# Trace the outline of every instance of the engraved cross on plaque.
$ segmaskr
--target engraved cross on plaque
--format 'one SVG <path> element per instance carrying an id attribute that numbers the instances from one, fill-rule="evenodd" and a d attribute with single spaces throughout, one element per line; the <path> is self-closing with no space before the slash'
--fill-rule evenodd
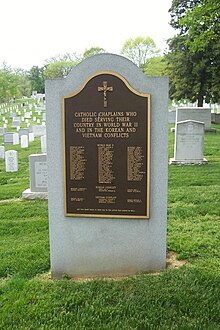
<path id="1" fill-rule="evenodd" d="M 98 87 L 98 89 L 99 93 L 100 91 L 104 93 L 104 107 L 105 107 L 109 106 L 107 104 L 107 92 L 110 91 L 112 92 L 113 91 L 113 87 L 108 87 L 107 85 L 107 81 L 103 81 L 103 87 Z"/>

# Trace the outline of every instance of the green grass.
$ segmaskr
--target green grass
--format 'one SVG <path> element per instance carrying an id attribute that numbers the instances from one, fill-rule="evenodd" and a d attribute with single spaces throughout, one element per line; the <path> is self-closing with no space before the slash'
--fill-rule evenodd
<path id="1" fill-rule="evenodd" d="M 39 138 L 25 150 L 16 145 L 19 152 L 19 171 L 15 173 L 4 173 L 4 161 L 0 162 L 0 178 L 1 182 L 0 203 L 0 321 L 0 329 L 114 329 L 133 329 L 137 330 L 152 329 L 194 329 L 215 330 L 220 329 L 220 168 L 220 125 L 213 125 L 217 130 L 217 134 L 205 133 L 205 157 L 210 161 L 208 165 L 198 166 L 169 166 L 167 250 L 176 253 L 179 260 L 184 259 L 188 262 L 180 268 L 169 268 L 159 274 L 140 274 L 135 277 L 129 277 L 121 279 L 97 279 L 85 281 L 76 281 L 67 279 L 51 281 L 49 270 L 49 247 L 47 209 L 47 201 L 25 201 L 20 198 L 22 191 L 29 187 L 29 177 L 28 154 L 40 152 Z M 173 156 L 174 134 L 169 133 L 169 157 Z"/>

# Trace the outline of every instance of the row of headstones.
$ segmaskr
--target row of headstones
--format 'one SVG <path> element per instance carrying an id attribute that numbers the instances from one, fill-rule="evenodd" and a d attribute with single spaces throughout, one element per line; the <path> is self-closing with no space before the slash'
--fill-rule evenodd
<path id="1" fill-rule="evenodd" d="M 2 116 L 2 120 L 5 121 L 6 119 L 6 125 L 9 118 L 16 121 L 17 116 L 23 116 L 19 119 L 23 121 L 32 118 L 33 114 L 33 112 L 38 113 L 38 115 L 42 115 L 40 114 L 43 113 L 43 117 L 42 120 L 46 120 L 45 111 L 45 101 L 42 99 L 35 99 L 31 101 L 30 99 L 24 99 L 22 103 L 18 104 L 11 103 L 4 103 L 0 104 L 0 113 Z M 37 122 L 37 117 L 36 120 Z"/>
<path id="2" fill-rule="evenodd" d="M 33 106 L 33 102 L 34 100 L 34 104 L 40 105 L 44 105 L 45 103 L 45 94 L 34 94 L 33 96 L 33 92 L 31 98 L 23 97 L 22 101 L 19 103 L 13 103 L 17 100 L 15 98 L 10 100 L 9 102 L 1 103 L 0 106 L 0 112 L 1 110 L 6 108 L 10 110 L 15 110 L 18 108 L 23 107 L 21 106 L 25 107 L 27 106 L 31 108 Z"/>
<path id="3" fill-rule="evenodd" d="M 8 124 L 10 124 L 12 128 L 16 128 L 19 129 L 22 124 L 22 122 L 25 122 L 27 125 L 28 126 L 30 125 L 29 121 L 30 119 L 38 124 L 40 124 L 40 123 L 45 126 L 46 122 L 46 114 L 44 111 L 42 114 L 42 110 L 45 110 L 45 106 L 44 108 L 36 108 L 35 112 L 36 111 L 38 115 L 42 115 L 42 117 L 41 119 L 36 117 L 37 116 L 32 114 L 34 113 L 31 111 L 26 112 L 25 108 L 23 114 L 21 111 L 15 110 L 17 111 L 16 113 L 12 112 L 10 112 L 10 119 L 7 119 L 5 115 L 3 116 L 2 117 L 2 121 L 4 122 L 3 127 L 6 128 L 7 128 Z M 2 110 L 1 112 L 0 110 L 0 114 L 4 114 L 8 112 L 8 110 Z M 21 117 L 18 116 L 22 115 L 21 116 Z M 12 120 L 11 121 L 11 122 L 8 121 Z"/>
<path id="4" fill-rule="evenodd" d="M 46 134 L 46 126 L 42 125 L 31 125 L 27 128 L 20 128 L 16 131 L 19 133 L 19 136 L 24 135 L 29 135 L 29 133 L 33 133 L 35 137 L 38 137 Z M 11 134 L 15 132 L 7 132 L 7 129 L 0 127 L 0 136 L 4 136 L 7 140 L 7 134 Z"/>
<path id="5" fill-rule="evenodd" d="M 11 150 L 5 151 L 5 146 L 0 146 L 0 159 L 5 159 L 5 162 L 6 172 L 18 171 L 18 162 L 17 151 L 13 150 Z M 21 148 L 28 148 L 29 143 L 27 142 L 29 141 L 33 141 L 34 139 L 33 133 L 29 133 L 29 140 L 27 135 L 22 135 L 20 140 L 21 146 Z M 47 152 L 46 135 L 42 135 L 44 136 L 41 136 L 41 150 L 42 154 Z M 14 145 L 19 144 L 19 134 L 17 133 L 11 133 L 12 140 L 12 144 Z M 10 162 L 11 163 L 15 164 L 15 166 L 9 166 Z M 31 140 L 30 138 L 31 135 Z"/>
<path id="6" fill-rule="evenodd" d="M 45 102 L 41 103 L 38 101 L 34 103 L 30 103 L 27 101 L 22 104 L 24 105 L 20 104 L 12 105 L 9 103 L 0 104 L 0 114 L 5 114 L 9 113 L 11 119 L 12 118 L 17 116 L 17 114 L 19 115 L 23 114 L 26 118 L 28 118 L 32 112 L 33 109 L 35 112 L 39 112 L 40 115 L 41 113 L 41 112 L 45 110 Z"/>
<path id="7" fill-rule="evenodd" d="M 187 108 L 197 107 L 197 102 L 193 102 L 195 103 L 185 101 L 183 102 L 177 102 L 174 100 L 173 99 L 171 105 L 171 109 L 170 111 L 176 110 L 176 108 L 183 107 L 189 107 Z M 220 113 L 220 104 L 214 103 L 216 104 L 211 104 L 205 103 L 202 105 L 206 108 L 211 108 L 211 113 L 215 113 L 214 112 Z"/>

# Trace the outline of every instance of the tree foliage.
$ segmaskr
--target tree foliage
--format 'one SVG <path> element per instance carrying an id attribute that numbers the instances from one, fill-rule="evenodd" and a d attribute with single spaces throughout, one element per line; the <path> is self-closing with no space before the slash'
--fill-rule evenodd
<path id="1" fill-rule="evenodd" d="M 18 96 L 21 97 L 23 96 L 30 97 L 31 95 L 32 90 L 31 81 L 29 80 L 27 72 L 23 71 L 25 72 L 20 72 L 19 76 L 18 87 Z"/>
<path id="2" fill-rule="evenodd" d="M 156 47 L 156 45 L 152 38 L 148 37 L 145 38 L 140 36 L 134 39 L 130 39 L 126 40 L 121 50 L 121 54 L 122 54 L 133 62 L 139 67 L 142 68 L 146 65 L 147 59 L 151 57 L 159 52 Z"/>
<path id="3" fill-rule="evenodd" d="M 64 61 L 59 61 L 57 62 L 53 62 L 47 65 L 45 70 L 44 75 L 45 79 L 52 78 L 63 78 L 67 76 L 73 67 L 77 64 L 76 62 Z"/>
<path id="4" fill-rule="evenodd" d="M 153 76 L 160 76 L 164 75 L 165 69 L 165 65 L 164 56 L 157 56 L 155 57 L 149 58 L 147 62 L 144 67 L 144 72 L 146 75 Z"/>
<path id="5" fill-rule="evenodd" d="M 39 68 L 38 66 L 33 66 L 28 73 L 28 77 L 30 82 L 32 91 L 36 91 L 39 93 L 44 93 L 45 89 L 44 71 L 46 69 L 43 67 Z"/>
<path id="6" fill-rule="evenodd" d="M 187 28 L 182 24 L 181 23 L 181 19 L 183 19 L 186 15 L 186 13 L 192 10 L 196 5 L 200 4 L 202 0 L 173 0 L 172 3 L 171 7 L 169 10 L 170 15 L 171 17 L 170 24 L 174 29 L 179 30 L 181 35 L 187 32 Z"/>
<path id="7" fill-rule="evenodd" d="M 6 102 L 10 100 L 10 98 L 14 97 L 18 97 L 19 95 L 18 84 L 19 86 L 19 76 L 5 63 L 3 63 L 3 66 L 1 70 L 0 68 L 0 102 Z"/>
<path id="8" fill-rule="evenodd" d="M 185 26 L 187 30 L 190 37 L 188 41 L 188 44 L 192 52 L 193 51 L 205 51 L 210 44 L 219 43 L 220 37 L 220 4 L 219 0 L 204 0 L 194 7 L 193 10 L 187 12 L 187 14 L 180 21 L 180 26 Z"/>
<path id="9" fill-rule="evenodd" d="M 92 56 L 99 54 L 106 53 L 105 49 L 98 47 L 91 47 L 90 49 L 86 49 L 84 53 L 83 54 L 82 58 L 85 59 Z"/>
<path id="10" fill-rule="evenodd" d="M 170 24 L 178 31 L 177 35 L 168 41 L 169 51 L 165 57 L 167 64 L 166 72 L 170 77 L 170 97 L 179 100 L 183 98 L 189 99 L 192 101 L 198 101 L 198 106 L 202 106 L 204 100 L 207 102 L 213 101 L 214 102 L 220 101 L 220 89 L 216 87 L 220 84 L 218 72 L 219 72 L 220 56 L 220 49 L 219 42 L 214 42 L 219 32 L 219 20 L 213 21 L 212 33 L 208 42 L 208 39 L 201 44 L 201 35 L 210 29 L 210 25 L 203 22 L 207 20 L 200 16 L 201 12 L 205 12 L 206 5 L 209 3 L 210 8 L 213 12 L 216 7 L 214 3 L 210 0 L 173 0 L 172 5 L 170 10 L 171 18 Z M 193 22 L 194 18 L 195 24 Z"/>

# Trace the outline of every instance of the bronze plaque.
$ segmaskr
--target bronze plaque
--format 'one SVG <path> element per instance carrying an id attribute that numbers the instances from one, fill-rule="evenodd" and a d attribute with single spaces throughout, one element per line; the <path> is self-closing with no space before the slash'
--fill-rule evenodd
<path id="1" fill-rule="evenodd" d="M 80 90 L 63 98 L 63 128 L 64 150 L 65 216 L 81 216 L 129 218 L 149 218 L 150 181 L 150 95 L 140 93 L 134 90 L 122 76 L 112 72 L 102 72 L 90 77 Z"/>

